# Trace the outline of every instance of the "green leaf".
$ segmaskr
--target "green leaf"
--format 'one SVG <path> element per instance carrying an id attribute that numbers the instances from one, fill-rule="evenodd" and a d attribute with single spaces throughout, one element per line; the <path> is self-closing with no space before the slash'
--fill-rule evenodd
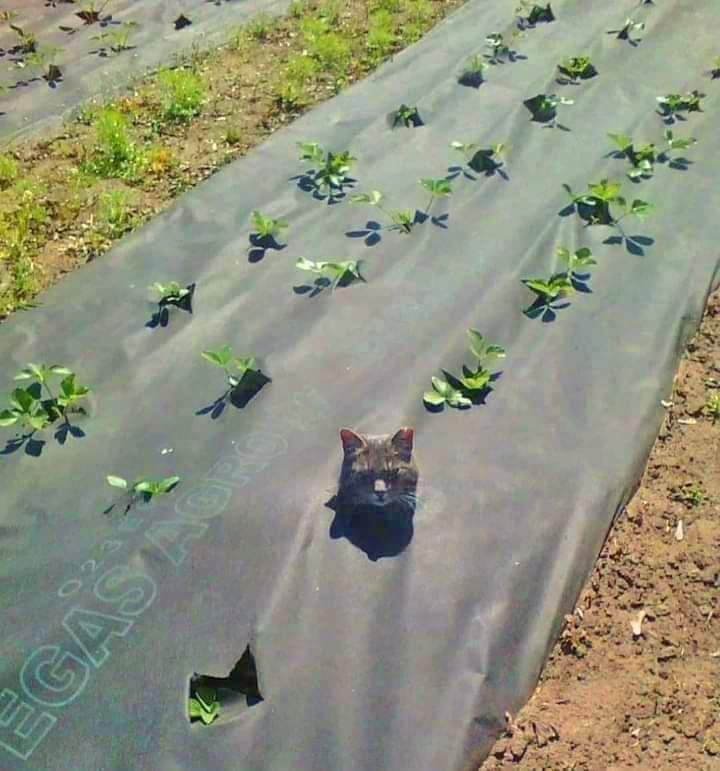
<path id="1" fill-rule="evenodd" d="M 199 685 L 195 690 L 196 696 L 204 709 L 209 710 L 216 704 L 217 695 L 215 689 L 209 686 L 203 685 Z"/>
<path id="2" fill-rule="evenodd" d="M 592 253 L 590 249 L 586 247 L 583 247 L 575 252 L 575 257 L 581 260 L 592 256 Z"/>
<path id="3" fill-rule="evenodd" d="M 46 413 L 42 412 L 39 412 L 34 415 L 30 415 L 27 419 L 30 426 L 36 430 L 42 430 L 46 426 L 48 422 L 48 418 Z"/>
<path id="4" fill-rule="evenodd" d="M 165 478 L 161 481 L 159 486 L 160 492 L 165 493 L 171 490 L 180 480 L 180 476 L 170 476 L 172 477 Z"/>
<path id="5" fill-rule="evenodd" d="M 17 381 L 29 379 L 31 379 L 34 377 L 33 374 L 28 371 L 24 370 L 14 377 L 14 380 Z"/>
<path id="6" fill-rule="evenodd" d="M 483 358 L 486 352 L 487 348 L 484 337 L 476 329 L 469 329 L 467 332 L 471 352 L 479 359 Z"/>
<path id="7" fill-rule="evenodd" d="M 320 265 L 306 258 L 302 257 L 296 261 L 295 266 L 300 269 L 307 270 L 313 272 L 318 272 L 322 269 L 317 266 Z"/>
<path id="8" fill-rule="evenodd" d="M 37 401 L 29 391 L 29 390 L 19 388 L 13 390 L 9 400 L 11 405 L 17 408 L 20 412 L 25 413 L 30 412 L 33 406 Z"/>
<path id="9" fill-rule="evenodd" d="M 466 367 L 463 367 L 464 376 L 460 378 L 460 381 L 465 388 L 470 391 L 478 391 L 486 388 L 490 381 L 490 372 L 482 368 L 480 368 L 474 373 Z"/>
<path id="10" fill-rule="evenodd" d="M 447 402 L 450 406 L 455 407 L 464 408 L 472 406 L 472 400 L 462 395 L 461 392 L 456 390 L 457 389 L 452 389 L 452 392 L 447 399 Z"/>
<path id="11" fill-rule="evenodd" d="M 50 368 L 50 372 L 57 375 L 70 376 L 75 374 L 68 368 L 57 365 L 52 365 Z"/>
<path id="12" fill-rule="evenodd" d="M 107 481 L 111 486 L 127 490 L 128 485 L 127 480 L 116 476 L 109 475 L 105 477 Z"/>
<path id="13" fill-rule="evenodd" d="M 442 396 L 445 397 L 453 390 L 450 385 L 446 382 L 435 376 L 431 378 L 432 385 L 435 391 Z"/>
<path id="14" fill-rule="evenodd" d="M 608 133 L 608 135 L 614 142 L 619 149 L 624 152 L 632 146 L 632 141 L 633 141 L 631 137 L 623 134 Z"/>
<path id="15" fill-rule="evenodd" d="M 641 219 L 643 219 L 651 213 L 654 208 L 653 204 L 637 199 L 632 202 L 630 210 L 631 213 Z"/>
<path id="16" fill-rule="evenodd" d="M 349 201 L 352 203 L 366 203 L 372 205 L 378 205 L 383 200 L 384 196 L 382 192 L 374 190 L 369 193 L 355 194 L 350 196 Z"/>
<path id="17" fill-rule="evenodd" d="M 12 425 L 16 423 L 19 417 L 9 410 L 5 410 L 0 413 L 0 427 L 7 427 Z"/>
<path id="18" fill-rule="evenodd" d="M 423 396 L 423 400 L 427 403 L 433 406 L 437 406 L 442 405 L 445 401 L 445 397 L 442 395 L 433 391 L 426 391 Z"/>
<path id="19" fill-rule="evenodd" d="M 148 480 L 136 482 L 133 486 L 133 491 L 136 492 L 151 493 L 151 494 L 155 492 L 155 484 Z"/>

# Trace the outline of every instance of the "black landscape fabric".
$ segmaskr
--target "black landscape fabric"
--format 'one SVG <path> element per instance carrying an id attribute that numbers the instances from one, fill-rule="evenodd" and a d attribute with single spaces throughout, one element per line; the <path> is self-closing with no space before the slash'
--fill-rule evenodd
<path id="1" fill-rule="evenodd" d="M 717 50 L 720 8 L 716 2 L 552 3 L 555 21 L 537 24 L 510 42 L 523 58 L 487 67 L 480 87 L 459 85 L 458 77 L 487 34 L 514 30 L 513 3 L 481 0 L 468 4 L 366 81 L 317 108 L 180 199 L 173 208 L 43 295 L 38 308 L 16 314 L 0 327 L 0 392 L 9 393 L 27 361 L 66 365 L 91 389 L 87 416 L 74 419 L 84 434 L 59 443 L 48 428 L 18 447 L 11 427 L 2 430 L 9 444 L 0 461 L 0 752 L 2 769 L 324 771 L 456 771 L 475 768 L 505 723 L 530 694 L 561 625 L 588 575 L 614 517 L 633 493 L 659 427 L 677 363 L 718 276 L 720 137 L 716 128 L 720 84 L 707 74 Z M 415 517 L 347 523 L 330 508 L 342 457 L 338 429 L 344 426 L 375 435 L 413 426 L 419 479 Z M 421 400 L 433 377 L 472 364 L 465 331 L 470 327 L 507 351 L 483 404 L 431 413 Z M 188 687 L 193 673 L 226 678 L 249 645 L 255 658 L 261 699 L 222 696 L 219 717 L 209 726 L 188 719 Z M 299 160 L 297 142 L 311 141 L 334 152 L 352 151 L 354 185 L 334 204 L 315 198 L 300 174 L 313 164 Z M 579 195 L 604 178 L 620 181 L 629 207 L 635 199 L 656 205 L 646 220 L 628 216 L 617 226 L 585 225 L 562 185 Z M 608 131 L 664 146 L 664 128 L 699 141 L 683 153 L 690 163 L 656 160 L 651 178 L 633 183 L 627 158 L 615 158 Z M 557 248 L 591 249 L 596 262 L 569 297 L 539 308 L 522 279 L 546 278 L 563 269 L 553 254 Z M 239 357 L 254 355 L 268 382 L 254 395 L 220 403 L 226 376 L 199 355 L 228 343 Z M 123 512 L 108 475 L 182 478 L 173 491 Z M 170 280 L 196 285 L 190 311 L 174 308 L 153 328 L 149 284 Z M 314 261 L 360 260 L 361 280 L 331 289 L 294 265 L 301 256 Z M 500 169 L 448 171 L 464 162 L 450 142 L 511 146 Z M 420 209 L 410 233 L 376 228 L 386 215 L 348 197 L 373 190 L 384 192 L 386 209 Z M 248 250 L 251 211 L 287 221 L 286 247 Z M 703 107 L 665 125 L 656 97 L 698 89 Z M 576 85 L 556 84 L 559 60 L 589 54 L 599 74 Z M 575 100 L 557 107 L 559 127 L 534 121 L 523 102 L 543 92 Z M 417 179 L 452 177 L 452 196 L 438 199 L 425 219 L 428 195 Z M 417 106 L 423 126 L 391 128 L 389 116 L 399 105 Z M 612 34 L 633 14 L 646 25 L 627 40 Z"/>
<path id="2" fill-rule="evenodd" d="M 0 139 L 14 139 L 40 128 L 50 128 L 84 99 L 108 96 L 127 84 L 131 77 L 157 66 L 170 63 L 171 55 L 190 52 L 193 46 L 205 47 L 214 41 L 224 42 L 233 27 L 237 27 L 259 12 L 278 13 L 289 4 L 284 0 L 117 0 L 87 2 L 68 2 L 64 0 L 3 0 L 0 11 L 14 14 L 11 24 L 27 35 L 34 35 L 37 40 L 36 48 L 42 52 L 57 47 L 56 61 L 62 77 L 56 81 L 43 78 L 43 70 L 24 65 L 23 40 L 0 16 Z M 87 23 L 79 14 L 91 6 L 100 11 L 97 20 Z M 128 32 L 126 49 L 118 48 L 118 36 Z"/>

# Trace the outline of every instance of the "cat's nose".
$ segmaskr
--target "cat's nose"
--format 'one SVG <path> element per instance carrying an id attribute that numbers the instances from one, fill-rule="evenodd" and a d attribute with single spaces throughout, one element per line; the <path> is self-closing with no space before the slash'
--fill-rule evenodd
<path id="1" fill-rule="evenodd" d="M 374 484 L 374 492 L 381 497 L 387 492 L 387 486 L 384 480 L 377 479 Z"/>

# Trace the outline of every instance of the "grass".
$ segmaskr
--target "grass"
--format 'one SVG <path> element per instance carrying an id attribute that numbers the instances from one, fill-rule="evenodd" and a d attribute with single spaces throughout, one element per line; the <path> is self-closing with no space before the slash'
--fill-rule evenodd
<path id="1" fill-rule="evenodd" d="M 136 79 L 127 93 L 104 103 L 90 102 L 78 107 L 58 135 L 23 142 L 0 151 L 0 320 L 19 308 L 26 307 L 37 293 L 68 272 L 111 247 L 114 240 L 169 206 L 176 197 L 265 139 L 273 131 L 372 71 L 383 61 L 416 40 L 464 1 L 458 0 L 294 0 L 286 17 L 274 18 L 261 14 L 228 34 L 227 44 L 207 53 L 196 49 L 174 68 Z M 133 190 L 133 201 L 127 195 L 128 185 Z"/>

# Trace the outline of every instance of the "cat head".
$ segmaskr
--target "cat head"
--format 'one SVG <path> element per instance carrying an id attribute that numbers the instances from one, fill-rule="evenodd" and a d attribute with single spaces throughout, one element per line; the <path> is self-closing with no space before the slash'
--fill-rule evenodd
<path id="1" fill-rule="evenodd" d="M 340 482 L 342 498 L 350 503 L 383 507 L 392 504 L 399 503 L 409 506 L 413 505 L 418 475 L 412 456 L 414 432 L 411 428 L 403 427 L 393 434 L 375 436 L 359 434 L 350 429 L 342 428 L 340 434 L 344 455 Z"/>

